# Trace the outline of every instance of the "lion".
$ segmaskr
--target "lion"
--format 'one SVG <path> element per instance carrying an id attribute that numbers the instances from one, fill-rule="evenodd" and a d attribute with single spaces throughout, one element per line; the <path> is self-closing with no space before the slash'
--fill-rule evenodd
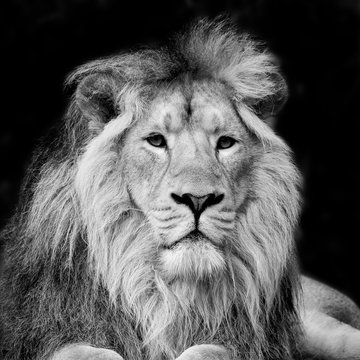
<path id="1" fill-rule="evenodd" d="M 331 359 L 360 359 L 360 331 L 356 330 L 357 308 L 349 299 L 307 278 L 301 278 L 296 259 L 294 235 L 299 215 L 301 177 L 292 159 L 291 150 L 269 125 L 268 119 L 277 114 L 287 98 L 287 86 L 272 55 L 260 44 L 224 20 L 200 20 L 161 47 L 143 49 L 93 61 L 76 69 L 68 78 L 67 84 L 74 92 L 63 122 L 40 145 L 29 168 L 15 215 L 2 233 L 6 251 L 1 286 L 1 359 L 68 360 L 72 359 L 187 360 L 222 359 L 272 360 L 319 356 Z"/>

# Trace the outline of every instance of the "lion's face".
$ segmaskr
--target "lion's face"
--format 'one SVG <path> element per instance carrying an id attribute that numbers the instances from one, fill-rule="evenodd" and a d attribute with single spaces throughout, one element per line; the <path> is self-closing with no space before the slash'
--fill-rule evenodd
<path id="1" fill-rule="evenodd" d="M 124 145 L 126 181 L 132 198 L 137 206 L 145 213 L 158 240 L 160 267 L 167 277 L 187 276 L 194 273 L 198 276 L 207 275 L 224 267 L 225 263 L 224 252 L 231 246 L 230 241 L 236 231 L 236 214 L 246 198 L 255 141 L 243 124 L 221 86 L 211 81 L 193 82 L 184 92 L 184 87 L 179 86 L 161 90 L 153 102 L 148 116 L 138 121 L 130 131 Z"/>

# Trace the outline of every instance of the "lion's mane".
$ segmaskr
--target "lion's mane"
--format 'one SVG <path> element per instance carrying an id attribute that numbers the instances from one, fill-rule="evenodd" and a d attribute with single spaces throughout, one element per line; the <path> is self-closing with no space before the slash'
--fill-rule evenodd
<path id="1" fill-rule="evenodd" d="M 4 359 L 44 359 L 56 349 L 67 343 L 82 342 L 115 349 L 126 359 L 161 358 L 174 358 L 189 346 L 200 343 L 224 344 L 242 359 L 281 359 L 290 358 L 297 329 L 296 297 L 298 276 L 294 254 L 293 233 L 298 214 L 298 191 L 299 177 L 287 147 L 260 118 L 286 97 L 286 86 L 270 55 L 247 35 L 240 35 L 226 22 L 200 21 L 169 44 L 159 49 L 147 49 L 95 61 L 78 68 L 68 79 L 68 85 L 77 88 L 61 127 L 39 147 L 30 166 L 16 214 L 2 234 L 6 247 L 6 262 L 2 282 L 2 355 Z M 233 247 L 226 256 L 227 270 L 220 278 L 206 279 L 189 278 L 187 282 L 166 283 L 153 267 L 157 249 L 152 229 L 143 213 L 133 205 L 122 175 L 123 163 L 121 147 L 129 127 L 147 112 L 154 93 L 159 84 L 173 81 L 186 73 L 192 78 L 208 78 L 225 84 L 230 98 L 247 127 L 262 143 L 265 153 L 252 164 L 250 194 L 237 213 L 237 232 L 233 236 Z M 106 86 L 118 90 L 112 100 L 115 104 L 113 113 L 107 114 L 114 119 L 105 123 L 100 118 L 105 114 L 94 110 L 90 102 L 97 97 L 86 86 L 85 80 L 99 74 L 110 79 Z"/>

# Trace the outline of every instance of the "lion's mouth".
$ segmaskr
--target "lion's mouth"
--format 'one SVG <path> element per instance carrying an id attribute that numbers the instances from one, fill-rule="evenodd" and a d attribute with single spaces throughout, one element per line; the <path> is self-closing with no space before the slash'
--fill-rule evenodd
<path id="1" fill-rule="evenodd" d="M 183 243 L 190 243 L 188 244 L 196 243 L 202 241 L 207 241 L 211 243 L 214 243 L 208 237 L 204 235 L 201 231 L 197 230 L 196 230 L 191 231 L 191 232 L 169 245 L 164 246 L 166 249 L 171 250 L 175 248 L 179 245 Z"/>

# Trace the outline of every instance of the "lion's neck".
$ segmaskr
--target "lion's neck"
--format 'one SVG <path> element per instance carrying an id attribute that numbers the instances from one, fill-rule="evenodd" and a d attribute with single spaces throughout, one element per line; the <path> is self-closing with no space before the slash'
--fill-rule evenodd
<path id="1" fill-rule="evenodd" d="M 197 280 L 175 281 L 169 284 L 164 281 L 159 274 L 155 273 L 152 289 L 149 288 L 149 279 L 144 279 L 143 292 L 132 297 L 133 301 L 128 306 L 137 319 L 137 322 L 142 334 L 142 339 L 150 359 L 159 359 L 163 358 L 174 359 L 187 348 L 197 343 L 222 343 L 233 344 L 237 351 L 241 349 L 247 352 L 248 343 L 256 344 L 256 337 L 262 339 L 262 332 L 254 328 L 250 318 L 249 310 L 243 306 L 245 299 L 241 299 L 242 286 L 233 281 L 226 271 L 208 279 Z M 138 286 L 132 290 L 139 291 Z M 131 293 L 131 288 L 126 290 Z"/>
<path id="2" fill-rule="evenodd" d="M 140 322 L 143 332 L 144 341 L 149 351 L 150 358 L 159 358 L 159 355 L 164 354 L 173 358 L 190 346 L 197 342 L 211 341 L 216 335 L 224 320 L 231 309 L 233 295 L 229 293 L 229 284 L 226 285 L 223 277 L 219 281 L 212 281 L 210 286 L 209 280 L 195 281 L 190 282 L 186 281 L 176 281 L 169 285 L 164 282 L 160 279 L 156 280 L 157 291 L 145 298 L 142 307 Z"/>

